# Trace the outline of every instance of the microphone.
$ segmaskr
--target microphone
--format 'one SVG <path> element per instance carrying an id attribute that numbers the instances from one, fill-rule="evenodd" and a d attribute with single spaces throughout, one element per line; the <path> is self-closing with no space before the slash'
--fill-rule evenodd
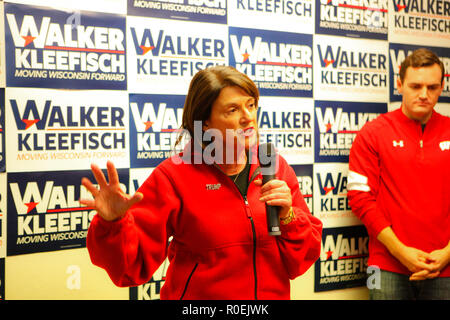
<path id="1" fill-rule="evenodd" d="M 276 167 L 277 169 L 276 160 L 276 154 L 274 145 L 271 143 L 264 143 L 259 146 L 258 154 L 258 158 L 260 163 L 261 168 L 262 180 L 263 185 L 269 181 L 275 179 Z M 266 211 L 268 230 L 269 234 L 274 236 L 281 235 L 280 226 L 279 216 L 278 211 L 278 207 L 269 205 L 266 202 Z"/>

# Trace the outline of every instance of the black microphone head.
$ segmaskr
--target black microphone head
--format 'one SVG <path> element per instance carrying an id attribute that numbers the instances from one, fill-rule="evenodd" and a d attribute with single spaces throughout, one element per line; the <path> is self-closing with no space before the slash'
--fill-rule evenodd
<path id="1" fill-rule="evenodd" d="M 263 185 L 273 179 L 276 179 L 275 174 L 277 170 L 276 152 L 275 147 L 272 143 L 264 143 L 259 145 L 258 156 L 261 172 Z M 278 208 L 274 206 L 268 205 L 266 202 L 266 207 L 267 223 L 269 234 L 274 236 L 282 234 L 281 233 L 279 225 L 280 224 L 278 212 Z"/>
<path id="2" fill-rule="evenodd" d="M 277 170 L 276 152 L 275 147 L 272 143 L 262 143 L 264 144 L 260 144 L 258 152 L 258 159 L 260 164 L 261 172 L 262 175 L 270 176 L 274 176 Z"/>
<path id="3" fill-rule="evenodd" d="M 275 163 L 276 159 L 276 155 L 275 148 L 273 144 L 274 143 L 264 143 L 259 145 L 258 155 L 258 159 L 261 167 L 269 167 Z"/>

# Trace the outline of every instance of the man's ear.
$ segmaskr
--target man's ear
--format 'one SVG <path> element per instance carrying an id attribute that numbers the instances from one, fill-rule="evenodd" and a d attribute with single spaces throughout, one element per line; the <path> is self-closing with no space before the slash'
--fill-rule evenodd
<path id="1" fill-rule="evenodd" d="M 404 93 L 402 92 L 403 90 L 403 85 L 401 80 L 399 76 L 397 79 L 397 89 L 400 94 Z"/>

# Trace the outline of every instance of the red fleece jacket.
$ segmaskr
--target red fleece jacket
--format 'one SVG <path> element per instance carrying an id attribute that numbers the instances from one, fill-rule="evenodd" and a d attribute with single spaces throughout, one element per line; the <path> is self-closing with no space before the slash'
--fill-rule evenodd
<path id="1" fill-rule="evenodd" d="M 214 165 L 200 164 L 174 164 L 174 158 L 166 160 L 156 168 L 139 189 L 144 195 L 144 199 L 130 209 L 121 220 L 109 223 L 96 215 L 91 223 L 87 238 L 87 246 L 92 262 L 106 270 L 114 283 L 119 286 L 134 286 L 146 283 L 168 255 L 170 263 L 165 283 L 160 292 L 161 299 L 290 299 L 290 281 L 305 272 L 320 256 L 322 222 L 311 215 L 300 191 L 297 178 L 293 170 L 282 157 L 278 157 L 279 167 L 277 178 L 286 181 L 291 190 L 295 219 L 287 225 L 281 225 L 282 236 L 269 236 L 267 229 L 265 206 L 259 199 L 261 189 L 252 182 L 258 175 L 259 168 L 257 164 L 251 164 L 249 189 L 244 199 L 233 181 Z M 174 237 L 168 245 L 169 236 Z"/>

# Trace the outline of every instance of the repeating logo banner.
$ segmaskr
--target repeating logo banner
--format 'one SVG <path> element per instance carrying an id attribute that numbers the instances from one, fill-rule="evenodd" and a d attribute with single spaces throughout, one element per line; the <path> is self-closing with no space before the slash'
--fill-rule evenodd
<path id="1" fill-rule="evenodd" d="M 314 291 L 316 292 L 340 289 L 362 286 L 366 285 L 367 276 L 368 246 L 368 237 L 367 232 L 364 226 L 353 226 L 347 227 L 327 228 L 323 229 L 322 238 L 322 246 L 320 258 L 315 264 L 315 276 Z"/>
<path id="2" fill-rule="evenodd" d="M 5 87 L 5 52 L 4 49 L 0 50 L 0 87 Z M 4 35 L 4 5 L 3 1 L 1 2 L 0 3 L 0 35 Z M 1 36 L 0 39 L 0 48 L 6 48 L 5 47 L 4 36 Z"/>
<path id="3" fill-rule="evenodd" d="M 390 62 L 389 66 L 390 80 L 390 101 L 401 101 L 402 97 L 397 88 L 397 80 L 399 77 L 401 63 L 405 60 L 405 58 L 415 50 L 424 46 L 409 45 L 393 43 L 389 43 L 389 52 Z M 448 48 L 438 47 L 426 47 L 436 53 L 443 63 L 445 71 L 444 88 L 439 100 L 441 102 L 450 103 L 450 51 Z"/>
<path id="4" fill-rule="evenodd" d="M 0 173 L 0 258 L 2 258 L 6 256 L 6 213 L 7 203 L 6 182 L 7 184 L 6 177 L 6 173 Z"/>
<path id="5" fill-rule="evenodd" d="M 155 167 L 165 159 L 170 157 L 173 153 L 175 149 L 175 143 L 179 135 L 179 131 L 182 121 L 182 115 L 185 96 L 179 95 L 156 95 L 130 94 L 129 99 L 130 111 L 131 115 L 130 120 L 130 156 L 131 168 L 140 168 Z M 177 150 L 182 148 L 184 141 L 182 141 Z"/>
<path id="6" fill-rule="evenodd" d="M 227 24 L 227 0 L 128 0 L 128 14 L 130 15 L 151 17 L 171 19 L 187 20 L 194 21 Z"/>
<path id="7" fill-rule="evenodd" d="M 387 103 L 342 102 L 328 101 L 319 101 L 315 100 L 315 162 L 348 162 L 348 158 L 353 141 L 359 131 L 367 122 L 372 120 L 382 113 L 387 112 Z"/>
<path id="8" fill-rule="evenodd" d="M 125 16 L 118 15 L 79 11 L 71 12 L 42 7 L 5 3 L 5 45 L 7 59 L 6 68 L 7 75 L 6 80 L 8 86 L 83 89 L 109 89 L 126 90 L 127 85 L 125 49 Z"/>
<path id="9" fill-rule="evenodd" d="M 13 255 L 84 247 L 88 228 L 90 223 L 96 212 L 93 208 L 83 206 L 78 202 L 80 198 L 88 199 L 93 197 L 81 184 L 82 177 L 87 177 L 95 184 L 95 179 L 90 171 L 53 171 L 51 172 L 17 173 L 8 173 L 8 195 L 7 210 L 8 214 L 7 227 L 7 256 Z M 129 169 L 118 169 L 119 179 L 122 189 L 126 192 L 129 179 Z"/>
<path id="10" fill-rule="evenodd" d="M 396 42 L 408 44 L 423 45 L 436 45 L 436 43 L 447 43 L 447 48 L 450 43 L 450 2 L 439 0 L 435 1 L 425 0 L 389 0 L 389 38 L 390 42 Z"/>
<path id="11" fill-rule="evenodd" d="M 6 169 L 6 165 L 5 160 L 6 156 L 5 151 L 5 90 L 4 88 L 0 88 L 0 172 L 4 172 Z"/>
<path id="12" fill-rule="evenodd" d="M 261 25 L 261 21 L 264 21 L 263 25 L 263 29 L 268 30 L 292 32 L 294 25 L 296 30 L 301 30 L 301 32 L 310 34 L 314 33 L 314 10 L 315 4 L 314 0 L 285 0 L 277 1 L 267 0 L 261 1 L 259 0 L 229 1 L 228 18 L 228 24 L 233 26 L 249 28 L 253 28 L 256 26 Z"/>
<path id="13" fill-rule="evenodd" d="M 138 189 L 145 181 L 151 174 L 153 172 L 154 168 L 136 168 L 134 169 L 130 169 L 130 184 L 129 186 L 130 194 L 134 194 Z"/>
<path id="14" fill-rule="evenodd" d="M 313 214 L 314 205 L 313 204 L 313 164 L 309 165 L 291 165 L 295 173 L 296 173 L 300 188 L 300 190 L 307 205 L 311 213 Z"/>
<path id="15" fill-rule="evenodd" d="M 198 71 L 214 65 L 228 65 L 228 55 L 227 26 L 212 24 L 205 25 L 204 29 L 190 22 L 166 21 L 163 25 L 160 19 L 133 17 L 127 18 L 129 36 L 128 43 L 129 92 L 137 93 L 171 93 L 186 94 L 192 77 Z"/>
<path id="16" fill-rule="evenodd" d="M 4 300 L 5 298 L 5 260 L 4 258 L 0 258 L 0 300 Z"/>
<path id="17" fill-rule="evenodd" d="M 316 0 L 316 33 L 344 36 L 387 40 L 388 26 L 388 0 L 354 0 L 350 1 L 344 0 Z"/>
<path id="18" fill-rule="evenodd" d="M 73 170 L 89 168 L 92 162 L 103 164 L 108 160 L 112 160 L 118 167 L 128 167 L 129 163 L 128 116 L 128 98 L 126 93 L 121 91 L 65 91 L 41 89 L 7 88 L 6 93 L 8 106 L 7 107 L 7 128 L 9 137 L 7 143 L 7 160 L 9 172 L 30 171 L 40 171 L 44 168 L 50 167 L 54 170 Z"/>
<path id="19" fill-rule="evenodd" d="M 323 223 L 324 227 L 334 227 L 346 225 L 356 225 L 361 224 L 360 220 L 353 214 L 348 203 L 347 192 L 348 163 L 316 163 L 314 166 L 314 215 L 318 217 Z"/>
<path id="20" fill-rule="evenodd" d="M 312 67 L 313 63 L 312 40 L 313 35 L 239 28 L 229 27 L 230 49 L 230 65 L 235 66 L 236 69 L 249 76 L 255 83 L 258 87 L 262 96 L 281 96 L 312 97 L 313 89 L 313 74 Z"/>
<path id="21" fill-rule="evenodd" d="M 446 103 L 448 104 L 439 103 L 441 104 L 438 103 L 435 108 L 434 110 L 440 113 L 449 117 L 450 117 L 450 104 Z"/>
<path id="22" fill-rule="evenodd" d="M 318 35 L 315 35 L 314 40 L 315 47 L 314 58 L 317 63 L 314 69 L 314 77 L 315 81 L 314 92 L 315 99 L 321 99 L 328 100 L 331 92 L 333 96 L 333 100 L 348 100 L 350 96 L 352 101 L 362 101 L 385 102 L 388 98 L 388 43 L 383 41 L 356 39 Z"/>
<path id="23" fill-rule="evenodd" d="M 313 100 L 305 98 L 275 97 L 261 97 L 259 102 L 258 119 L 258 124 L 261 143 L 273 143 L 281 155 L 291 164 L 306 164 L 314 162 L 314 130 L 313 132 L 314 121 Z"/>

